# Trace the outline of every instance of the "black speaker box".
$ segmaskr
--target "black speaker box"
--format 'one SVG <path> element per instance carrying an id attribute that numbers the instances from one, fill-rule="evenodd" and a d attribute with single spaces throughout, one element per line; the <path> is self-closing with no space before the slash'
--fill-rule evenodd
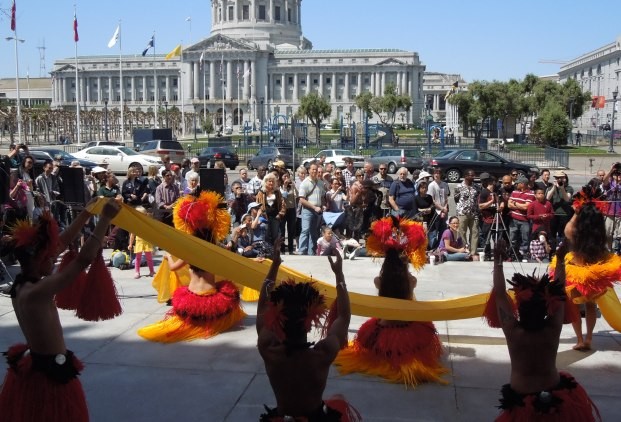
<path id="1" fill-rule="evenodd" d="M 208 190 L 216 192 L 223 196 L 225 191 L 225 184 L 224 180 L 225 176 L 225 169 L 215 169 L 201 168 L 199 173 L 200 177 L 200 185 L 201 191 Z"/>
<path id="2" fill-rule="evenodd" d="M 82 168 L 76 168 L 64 166 L 61 166 L 59 170 L 59 175 L 62 180 L 60 187 L 62 200 L 67 203 L 72 203 L 85 205 L 86 201 L 84 183 L 84 172 Z"/>

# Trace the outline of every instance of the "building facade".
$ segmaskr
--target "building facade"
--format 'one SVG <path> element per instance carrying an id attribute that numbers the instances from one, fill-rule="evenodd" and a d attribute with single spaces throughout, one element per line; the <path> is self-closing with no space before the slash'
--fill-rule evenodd
<path id="1" fill-rule="evenodd" d="M 559 82 L 563 83 L 569 79 L 575 79 L 582 88 L 583 92 L 590 92 L 593 96 L 604 97 L 603 107 L 591 107 L 573 124 L 584 132 L 600 130 L 605 125 L 611 123 L 613 104 L 613 92 L 619 92 L 621 73 L 621 35 L 615 41 L 580 56 L 563 65 L 559 72 Z M 619 123 L 614 126 L 619 127 Z"/>
<path id="2" fill-rule="evenodd" d="M 203 116 L 209 113 L 217 126 L 234 126 L 279 118 L 287 119 L 297 112 L 301 98 L 311 92 L 317 92 L 329 101 L 332 106 L 330 121 L 341 118 L 360 122 L 363 117 L 353 101 L 358 94 L 367 91 L 379 96 L 389 84 L 394 84 L 399 94 L 409 96 L 413 105 L 410 110 L 404 110 L 406 123 L 420 124 L 424 109 L 423 80 L 424 66 L 415 52 L 391 49 L 313 50 L 312 45 L 302 34 L 301 0 L 212 0 L 212 28 L 209 37 L 183 48 L 181 55 L 166 61 L 164 55 L 82 56 L 77 58 L 79 76 L 76 90 L 75 59 L 56 60 L 53 70 L 52 107 L 75 107 L 77 101 L 85 108 L 120 107 L 122 103 L 128 110 L 154 111 L 171 106 Z"/>

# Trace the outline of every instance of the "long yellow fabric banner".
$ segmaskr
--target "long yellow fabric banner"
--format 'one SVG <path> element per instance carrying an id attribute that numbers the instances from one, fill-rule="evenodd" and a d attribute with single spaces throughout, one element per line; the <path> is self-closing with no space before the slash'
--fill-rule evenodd
<path id="1" fill-rule="evenodd" d="M 156 245 L 187 262 L 244 286 L 259 290 L 270 265 L 269 261 L 257 262 L 177 230 L 133 209 L 125 204 L 113 221 L 114 224 Z M 475 295 L 435 301 L 413 301 L 379 297 L 350 292 L 352 314 L 363 316 L 406 321 L 435 321 L 463 319 L 481 317 L 489 292 Z M 621 304 L 613 289 L 599 300 L 604 317 L 616 331 L 621 331 Z M 336 290 L 334 286 L 282 265 L 278 275 L 279 280 L 291 278 L 299 282 L 315 281 L 330 302 L 336 298 Z M 100 199 L 89 207 L 89 211 L 96 214 L 100 213 L 104 204 L 107 199 Z"/>

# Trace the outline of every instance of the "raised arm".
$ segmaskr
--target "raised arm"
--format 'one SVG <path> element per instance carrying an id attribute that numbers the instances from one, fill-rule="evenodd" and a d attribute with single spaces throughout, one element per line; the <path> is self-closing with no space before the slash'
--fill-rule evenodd
<path id="1" fill-rule="evenodd" d="M 258 334 L 260 334 L 264 324 L 264 315 L 268 306 L 270 293 L 275 288 L 275 282 L 282 259 L 281 258 L 280 252 L 283 240 L 282 237 L 278 237 L 275 242 L 273 248 L 273 255 L 272 262 L 263 284 L 260 290 L 260 294 L 257 308 L 256 329 Z"/>
<path id="2" fill-rule="evenodd" d="M 495 294 L 497 312 L 502 328 L 506 335 L 517 323 L 516 319 L 513 313 L 513 309 L 506 291 L 505 280 L 503 266 L 503 261 L 507 254 L 506 250 L 507 246 L 504 239 L 498 239 L 494 249 L 493 289 L 492 295 Z"/>
<path id="3" fill-rule="evenodd" d="M 344 276 L 342 269 L 342 258 L 338 252 L 334 249 L 333 254 L 335 260 L 328 256 L 331 267 L 336 277 L 337 303 L 337 316 L 327 333 L 326 341 L 331 337 L 338 339 L 338 347 L 334 352 L 336 354 L 339 350 L 347 345 L 348 337 L 348 332 L 351 316 L 350 302 Z"/>

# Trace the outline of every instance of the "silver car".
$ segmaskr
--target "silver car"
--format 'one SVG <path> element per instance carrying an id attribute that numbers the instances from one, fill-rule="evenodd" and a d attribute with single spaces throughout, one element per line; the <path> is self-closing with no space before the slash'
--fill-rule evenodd
<path id="1" fill-rule="evenodd" d="M 381 149 L 372 154 L 367 160 L 373 164 L 375 171 L 378 171 L 379 165 L 382 164 L 387 164 L 387 173 L 392 174 L 397 172 L 398 168 L 402 167 L 406 167 L 410 173 L 414 170 L 422 168 L 424 161 L 418 149 L 406 148 L 388 148 L 384 149 Z"/>
<path id="2" fill-rule="evenodd" d="M 159 158 L 152 156 L 139 154 L 131 148 L 125 147 L 103 145 L 86 148 L 73 154 L 76 158 L 82 158 L 93 161 L 98 164 L 107 163 L 108 167 L 113 173 L 124 174 L 130 166 L 135 165 L 139 166 L 145 175 L 150 165 L 162 166 L 162 162 Z"/>

